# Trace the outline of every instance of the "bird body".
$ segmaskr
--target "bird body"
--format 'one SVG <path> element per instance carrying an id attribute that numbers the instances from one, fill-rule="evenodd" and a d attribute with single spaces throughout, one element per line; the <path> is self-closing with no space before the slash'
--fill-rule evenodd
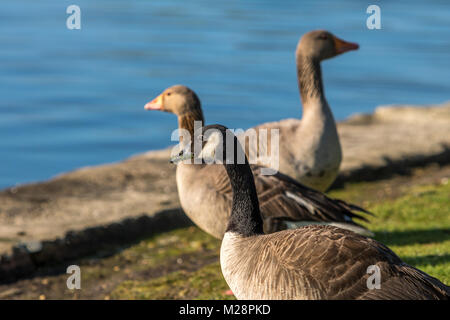
<path id="1" fill-rule="evenodd" d="M 339 200 L 333 200 L 323 197 L 318 201 L 311 201 L 307 194 L 314 194 L 304 186 L 324 192 L 333 182 L 338 174 L 342 153 L 333 115 L 324 95 L 320 65 L 320 61 L 330 58 L 347 51 L 357 49 L 357 45 L 340 40 L 327 31 L 319 30 L 307 33 L 299 41 L 296 52 L 297 71 L 300 93 L 303 105 L 303 116 L 302 120 L 290 119 L 260 125 L 254 128 L 258 137 L 261 129 L 278 129 L 280 140 L 278 144 L 279 155 L 274 167 L 257 157 L 254 175 L 262 205 L 262 210 L 266 233 L 299 226 L 303 224 L 314 223 L 334 224 L 367 235 L 372 235 L 369 231 L 355 223 L 351 218 L 360 218 L 351 210 L 364 211 L 360 208 L 349 205 Z M 178 191 L 181 205 L 186 214 L 201 228 L 217 238 L 222 239 L 230 211 L 232 195 L 227 176 L 221 166 L 206 166 L 178 163 L 176 176 Z M 167 89 L 155 99 L 146 105 L 145 109 L 171 112 L 178 116 L 179 129 L 183 129 L 189 133 L 190 138 L 194 137 L 194 121 L 204 122 L 200 101 L 195 93 L 187 87 L 178 85 Z M 267 155 L 271 144 L 271 134 L 266 144 L 257 143 L 251 144 L 245 148 L 248 154 Z M 270 166 L 280 171 L 269 180 L 261 173 L 261 166 Z M 285 175 L 290 176 L 295 179 L 280 179 Z M 212 208 L 216 214 L 209 214 Z M 245 133 L 240 137 L 245 140 Z"/>
<path id="2" fill-rule="evenodd" d="M 327 190 L 337 177 L 342 159 L 342 154 L 341 147 L 333 115 L 326 101 L 324 104 L 314 106 L 306 110 L 301 120 L 297 119 L 286 119 L 276 122 L 272 122 L 259 125 L 253 128 L 258 133 L 262 129 L 266 129 L 268 133 L 268 144 L 262 144 L 262 149 L 258 144 L 256 152 L 264 155 L 269 153 L 264 149 L 265 145 L 270 146 L 270 136 L 269 132 L 274 129 L 278 129 L 280 138 L 279 147 L 279 165 L 277 169 L 281 172 L 296 179 L 303 184 L 311 188 L 321 191 Z M 261 161 L 255 162 L 262 165 L 269 165 L 271 164 Z"/>
<path id="3" fill-rule="evenodd" d="M 369 213 L 363 209 L 340 200 L 330 199 L 321 193 L 306 187 L 285 175 L 278 173 L 274 175 L 264 175 L 261 170 L 263 167 L 256 165 L 251 165 L 261 206 L 261 212 L 264 224 L 264 231 L 268 233 L 309 224 L 336 224 L 340 227 L 348 229 L 365 235 L 372 236 L 371 232 L 353 221 L 354 218 L 365 220 L 366 219 L 352 211 L 358 211 Z M 177 166 L 176 177 L 179 196 L 183 209 L 193 222 L 203 230 L 219 239 L 223 238 L 232 206 L 232 191 L 228 176 L 222 165 L 216 164 L 207 165 L 203 164 L 189 164 L 179 163 Z"/>
<path id="4" fill-rule="evenodd" d="M 257 191 L 250 166 L 247 160 L 243 163 L 238 163 L 236 156 L 231 162 L 225 162 L 208 144 L 221 144 L 225 154 L 228 147 L 224 139 L 209 139 L 214 134 L 228 135 L 227 128 L 219 125 L 213 125 L 205 127 L 203 132 L 210 132 L 205 138 L 207 142 L 199 155 L 202 159 L 213 158 L 222 162 L 229 178 L 233 194 L 232 209 L 221 247 L 220 260 L 223 276 L 236 297 L 240 299 L 340 299 L 384 299 L 396 300 L 407 299 L 450 299 L 450 288 L 435 278 L 405 263 L 387 247 L 378 241 L 359 235 L 354 232 L 333 226 L 311 225 L 291 230 L 284 230 L 268 234 L 264 233 Z M 378 285 L 374 286 L 370 283 L 372 270 L 377 270 Z M 233 155 L 242 152 L 241 145 L 235 136 Z"/>
<path id="5" fill-rule="evenodd" d="M 264 221 L 264 230 L 268 233 L 293 227 L 297 227 L 296 223 L 315 223 L 332 224 L 337 223 L 340 227 L 349 229 L 367 235 L 373 234 L 355 222 L 352 218 L 366 219 L 353 212 L 357 211 L 369 213 L 363 209 L 340 200 L 328 198 L 320 192 L 311 189 L 301 184 L 295 180 L 279 172 L 272 175 L 265 175 L 263 171 L 264 167 L 259 165 L 251 165 L 261 203 L 261 210 Z M 219 239 L 223 237 L 232 206 L 232 192 L 226 172 L 222 165 L 212 165 L 188 163 L 181 161 L 177 164 L 176 179 L 179 197 L 182 208 L 194 223 L 206 232 Z M 188 146 L 192 152 L 194 144 L 193 140 L 196 134 L 194 126 L 195 121 L 204 121 L 200 100 L 192 90 L 182 85 L 178 85 L 168 88 L 154 100 L 146 105 L 146 109 L 166 111 L 178 115 L 179 129 L 185 130 L 190 136 L 191 141 L 182 141 L 183 146 Z"/>
<path id="6" fill-rule="evenodd" d="M 287 230 L 265 235 L 242 237 L 232 232 L 226 232 L 221 245 L 220 259 L 222 272 L 230 288 L 238 299 L 263 300 L 272 299 L 295 300 L 315 300 L 319 299 L 336 300 L 361 300 L 372 299 L 393 300 L 412 299 L 416 300 L 429 299 L 449 299 L 450 290 L 438 280 L 403 262 L 388 248 L 375 240 L 361 236 L 353 232 L 331 226 L 310 225 L 294 230 Z M 370 266 L 377 266 L 380 271 L 380 289 L 367 286 L 371 273 L 367 271 Z"/>
<path id="7" fill-rule="evenodd" d="M 323 85 L 321 68 L 320 64 L 323 60 L 331 58 L 348 51 L 359 49 L 357 44 L 344 41 L 336 37 L 326 30 L 316 30 L 307 33 L 300 38 L 296 51 L 296 58 L 298 83 L 303 109 L 302 119 L 288 119 L 262 124 L 255 127 L 257 133 L 262 129 L 279 129 L 279 162 L 274 165 L 266 162 L 264 157 L 258 158 L 257 163 L 270 166 L 294 178 L 303 184 L 316 190 L 324 192 L 328 189 L 337 177 L 342 159 L 342 152 L 334 117 L 325 96 Z M 256 145 L 249 148 L 257 154 L 267 155 L 266 150 Z M 243 144 L 243 140 L 239 140 Z"/>

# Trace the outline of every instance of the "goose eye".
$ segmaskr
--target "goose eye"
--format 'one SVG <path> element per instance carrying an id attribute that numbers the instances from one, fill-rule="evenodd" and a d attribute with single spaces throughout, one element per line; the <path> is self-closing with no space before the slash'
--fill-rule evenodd
<path id="1" fill-rule="evenodd" d="M 324 40 L 328 39 L 328 36 L 325 34 L 321 34 L 321 36 L 320 34 L 318 38 L 322 40 Z"/>
<path id="2" fill-rule="evenodd" d="M 166 93 L 167 96 L 170 96 L 171 94 L 171 92 Z"/>

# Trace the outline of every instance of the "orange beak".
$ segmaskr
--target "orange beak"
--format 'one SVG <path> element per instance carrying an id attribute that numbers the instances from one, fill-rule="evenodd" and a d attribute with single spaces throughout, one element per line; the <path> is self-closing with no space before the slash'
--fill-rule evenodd
<path id="1" fill-rule="evenodd" d="M 144 110 L 161 110 L 163 109 L 162 98 L 162 94 L 161 94 L 151 101 L 146 104 L 144 108 L 146 109 Z"/>
<path id="2" fill-rule="evenodd" d="M 334 41 L 337 54 L 340 54 L 349 51 L 353 50 L 357 50 L 359 47 L 360 46 L 356 43 L 347 42 L 336 37 L 333 38 Z"/>

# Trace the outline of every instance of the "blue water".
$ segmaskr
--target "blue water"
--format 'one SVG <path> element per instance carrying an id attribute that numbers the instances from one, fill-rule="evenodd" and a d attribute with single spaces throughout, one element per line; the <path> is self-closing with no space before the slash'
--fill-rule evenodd
<path id="1" fill-rule="evenodd" d="M 77 0 L 2 0 L 0 5 L 0 188 L 26 182 L 41 180 L 77 167 L 121 160 L 133 154 L 170 145 L 170 134 L 177 124 L 175 116 L 165 113 L 144 111 L 143 105 L 168 86 L 179 83 L 188 85 L 200 95 L 208 123 L 221 123 L 233 128 L 246 128 L 262 122 L 291 117 L 301 117 L 301 111 L 296 80 L 294 53 L 298 38 L 307 31 L 318 28 L 328 29 L 343 39 L 359 43 L 361 49 L 322 63 L 327 97 L 337 119 L 341 120 L 356 112 L 371 112 L 377 105 L 397 103 L 430 104 L 450 100 L 450 1 L 313 1 L 221 1 L 141 0 L 137 1 Z M 369 4 L 378 4 L 381 8 L 382 30 L 368 30 L 366 26 L 366 9 Z M 66 9 L 71 3 L 81 7 L 82 30 L 66 29 Z"/>

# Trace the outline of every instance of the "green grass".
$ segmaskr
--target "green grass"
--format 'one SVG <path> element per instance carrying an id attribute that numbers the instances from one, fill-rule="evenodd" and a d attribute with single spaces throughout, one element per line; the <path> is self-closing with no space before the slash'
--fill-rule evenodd
<path id="1" fill-rule="evenodd" d="M 415 187 L 409 187 L 407 194 L 396 199 L 377 199 L 373 194 L 365 196 L 365 192 L 373 192 L 373 184 L 368 183 L 350 184 L 345 189 L 333 191 L 329 195 L 352 201 L 359 199 L 371 199 L 366 204 L 368 209 L 376 215 L 366 226 L 375 232 L 375 238 L 388 246 L 406 262 L 418 268 L 450 285 L 450 184 Z M 193 270 L 177 270 L 149 280 L 129 280 L 121 282 L 111 293 L 111 298 L 120 299 L 233 299 L 224 294 L 228 288 L 222 276 L 218 259 L 220 243 L 197 228 L 191 227 L 159 235 L 126 250 L 121 254 L 144 261 L 148 260 L 147 267 L 155 267 L 173 262 L 175 257 L 182 255 L 193 255 L 197 253 L 196 258 L 200 261 L 207 256 L 214 261 L 203 264 Z"/>
<path id="2" fill-rule="evenodd" d="M 450 285 L 450 183 L 438 186 L 428 186 L 412 189 L 408 195 L 394 201 L 387 201 L 369 208 L 377 215 L 368 226 L 376 234 L 375 238 L 389 247 L 406 262 L 416 267 Z"/>
<path id="3" fill-rule="evenodd" d="M 181 255 L 191 255 L 196 253 L 200 253 L 204 255 L 216 254 L 216 252 L 220 246 L 220 241 L 211 237 L 210 236 L 194 227 L 190 227 L 172 231 L 167 233 L 160 234 L 142 241 L 137 245 L 130 248 L 122 252 L 123 257 L 132 261 L 138 260 L 147 268 L 157 267 L 169 260 L 175 259 Z"/>
<path id="4" fill-rule="evenodd" d="M 166 269 L 167 264 L 177 264 L 178 258 L 184 256 L 186 260 L 190 257 L 194 256 L 193 268 L 200 266 L 192 271 L 178 270 L 150 280 L 131 280 L 122 282 L 111 294 L 112 299 L 230 299 L 234 297 L 225 295 L 225 291 L 229 289 L 221 273 L 219 259 L 220 241 L 212 237 L 195 227 L 189 227 L 158 235 L 143 241 L 138 245 L 125 250 L 121 255 L 126 256 L 134 260 L 139 259 L 146 267 Z"/>
<path id="5" fill-rule="evenodd" d="M 166 276 L 146 281 L 125 281 L 112 292 L 111 298 L 116 299 L 187 299 L 191 298 L 198 299 L 234 299 L 234 296 L 225 295 L 225 291 L 229 289 L 221 274 L 219 261 L 217 261 L 190 273 L 182 271 L 178 271 L 171 273 Z"/>

